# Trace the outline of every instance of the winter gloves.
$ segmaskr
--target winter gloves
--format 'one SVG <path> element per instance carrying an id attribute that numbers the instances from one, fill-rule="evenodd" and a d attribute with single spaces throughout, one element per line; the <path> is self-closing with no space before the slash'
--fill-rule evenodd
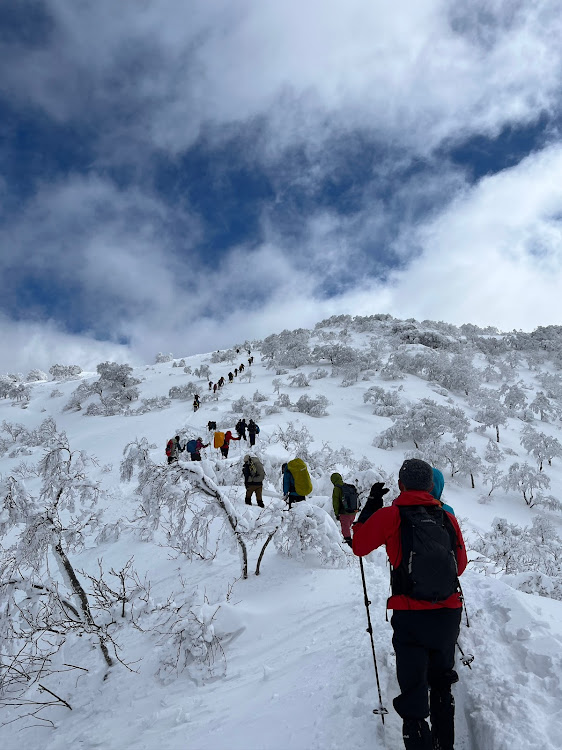
<path id="1" fill-rule="evenodd" d="M 372 487 L 367 501 L 357 520 L 357 523 L 364 523 L 379 509 L 383 507 L 383 498 L 385 494 L 389 492 L 389 489 L 385 487 L 383 482 L 377 482 Z"/>

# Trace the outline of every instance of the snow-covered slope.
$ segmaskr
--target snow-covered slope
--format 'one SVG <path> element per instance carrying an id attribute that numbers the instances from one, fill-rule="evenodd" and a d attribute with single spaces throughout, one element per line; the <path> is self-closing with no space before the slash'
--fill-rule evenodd
<path id="1" fill-rule="evenodd" d="M 385 611 L 389 577 L 384 550 L 374 551 L 365 562 L 383 703 L 390 709 L 384 725 L 372 711 L 378 699 L 358 561 L 341 541 L 331 510 L 329 473 L 338 471 L 365 492 L 373 481 L 384 479 L 395 497 L 397 472 L 404 457 L 417 450 L 445 472 L 445 500 L 454 507 L 471 550 L 471 563 L 462 580 L 470 626 L 464 617 L 459 646 L 475 658 L 470 668 L 459 665 L 461 679 L 456 688 L 458 750 L 551 750 L 562 747 L 562 582 L 560 549 L 562 462 L 555 451 L 539 473 L 537 460 L 520 445 L 522 428 L 559 440 L 562 387 L 557 392 L 562 338 L 557 328 L 532 336 L 391 319 L 387 316 L 355 319 L 344 316 L 320 324 L 314 331 L 287 332 L 250 345 L 255 362 L 249 367 L 246 349 L 165 362 L 132 370 L 140 398 L 129 401 L 88 392 L 79 409 L 64 410 L 79 384 L 98 381 L 98 373 L 83 373 L 73 381 L 29 383 L 29 400 L 0 399 L 2 574 L 2 748 L 45 748 L 258 750 L 402 747 L 400 723 L 391 706 L 397 691 L 389 625 Z M 48 504 L 44 479 L 33 468 L 53 445 L 48 429 L 32 434 L 50 416 L 66 434 L 71 451 L 84 451 L 97 459 L 73 480 L 83 491 L 59 516 L 67 527 L 74 518 L 73 536 L 62 533 L 68 558 L 89 596 L 95 627 L 69 627 L 72 611 L 39 634 L 49 587 L 79 610 L 50 539 L 32 574 L 31 553 L 42 546 L 37 534 L 20 538 L 28 518 Z M 240 466 L 249 444 L 234 441 L 227 461 L 209 446 L 200 465 L 184 462 L 169 470 L 163 450 L 169 436 L 206 437 L 208 420 L 230 430 L 242 415 L 257 417 L 261 430 L 255 450 L 266 466 L 265 512 L 245 505 Z M 297 454 L 306 457 L 315 488 L 308 502 L 286 513 L 281 498 L 280 465 Z M 27 682 L 10 668 L 23 637 L 8 626 L 22 627 L 21 611 L 35 618 L 35 643 L 51 642 L 53 654 L 41 667 L 29 657 Z M 248 579 L 242 578 L 239 551 L 223 512 L 203 487 L 219 493 L 248 546 Z M 246 371 L 213 395 L 205 378 L 184 372 L 208 365 L 212 383 L 243 362 Z M 191 398 L 142 404 L 192 382 L 202 398 L 202 408 L 193 413 Z M 132 443 L 140 453 L 130 481 L 120 481 L 123 450 Z M 527 462 L 534 472 L 504 490 L 500 484 Z M 95 483 L 102 518 L 94 519 L 87 494 Z M 36 588 L 5 586 L 16 570 Z M 281 523 L 264 553 L 259 577 L 253 573 L 266 538 Z M 109 669 L 99 649 L 100 633 L 108 645 L 113 664 Z M 504 411 L 483 426 L 493 403 Z M 122 570 L 127 602 L 119 601 Z M 462 436 L 456 410 L 468 421 Z M 114 593 L 99 587 L 100 571 Z M 436 437 L 427 443 L 415 438 L 419 433 Z M 152 479 L 142 487 L 142 466 Z M 461 443 L 469 453 L 452 455 Z M 197 533 L 185 530 L 197 518 Z M 104 409 L 115 412 L 113 416 L 94 415 Z"/>

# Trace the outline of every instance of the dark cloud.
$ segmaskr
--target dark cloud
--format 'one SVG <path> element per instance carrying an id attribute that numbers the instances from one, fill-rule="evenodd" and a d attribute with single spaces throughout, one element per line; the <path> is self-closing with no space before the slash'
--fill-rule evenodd
<path id="1" fill-rule="evenodd" d="M 0 4 L 0 244 L 0 309 L 13 321 L 55 320 L 55 328 L 113 341 L 128 340 L 135 353 L 147 355 L 150 347 L 173 348 L 190 332 L 189 347 L 213 348 L 230 340 L 238 326 L 247 334 L 293 321 L 295 308 L 313 325 L 315 312 L 366 310 L 373 294 L 396 313 L 402 303 L 412 316 L 429 303 L 399 296 L 415 273 L 424 274 L 435 242 L 440 249 L 439 271 L 455 280 L 471 242 L 500 254 L 510 230 L 509 211 L 498 211 L 499 230 L 477 197 L 481 181 L 492 196 L 510 194 L 505 182 L 492 180 L 499 172 L 520 192 L 532 153 L 538 161 L 534 173 L 549 183 L 552 173 L 540 155 L 558 144 L 561 16 L 555 0 L 475 2 L 465 7 L 451 1 L 382 3 L 362 0 L 265 3 L 260 0 L 120 1 L 25 0 Z M 523 255 L 554 267 L 558 234 L 551 215 L 562 208 L 543 199 L 519 227 L 526 239 L 518 248 Z M 490 314 L 517 308 L 518 294 L 504 291 L 501 300 L 490 299 Z M 420 316 L 445 319 L 456 314 L 457 298 L 441 296 L 441 312 Z M 458 216 L 472 217 L 459 228 Z"/>

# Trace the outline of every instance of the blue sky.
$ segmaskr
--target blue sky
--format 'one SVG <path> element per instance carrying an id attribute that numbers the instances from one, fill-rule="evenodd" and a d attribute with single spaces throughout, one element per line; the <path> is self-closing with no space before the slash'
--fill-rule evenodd
<path id="1" fill-rule="evenodd" d="M 180 356 L 315 322 L 331 314 L 388 312 L 395 316 L 497 325 L 505 331 L 559 322 L 562 245 L 561 38 L 562 18 L 555 0 L 475 0 L 468 5 L 446 0 L 375 0 L 283 0 L 198 0 L 122 1 L 8 0 L 0 4 L 0 330 L 3 342 L 0 371 L 50 366 L 55 360 L 92 367 L 103 357 L 149 362 L 162 349 Z"/>

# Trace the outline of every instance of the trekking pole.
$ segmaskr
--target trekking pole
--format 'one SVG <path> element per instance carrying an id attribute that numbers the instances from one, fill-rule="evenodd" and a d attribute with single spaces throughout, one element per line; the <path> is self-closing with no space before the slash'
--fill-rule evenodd
<path id="1" fill-rule="evenodd" d="M 373 709 L 373 713 L 380 716 L 384 726 L 384 717 L 389 711 L 383 706 L 381 692 L 380 683 L 376 658 L 372 624 L 371 623 L 369 606 L 371 602 L 368 598 L 362 557 L 359 558 L 364 594 L 364 599 L 367 615 L 368 627 L 366 630 L 370 635 L 376 679 L 379 702 L 378 708 Z"/>

